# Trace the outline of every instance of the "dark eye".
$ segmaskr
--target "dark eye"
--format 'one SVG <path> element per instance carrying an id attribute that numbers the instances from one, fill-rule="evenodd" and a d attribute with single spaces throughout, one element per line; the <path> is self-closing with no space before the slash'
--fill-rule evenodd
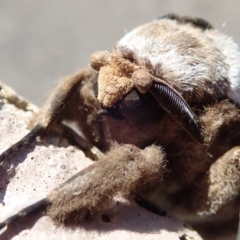
<path id="1" fill-rule="evenodd" d="M 119 101 L 116 105 L 116 107 L 119 113 L 125 118 L 130 120 L 139 121 L 143 121 L 150 120 L 160 113 L 162 111 L 161 110 L 158 103 L 152 95 L 148 93 L 143 95 L 136 90 L 134 89 L 124 97 L 124 99 Z"/>
<path id="2" fill-rule="evenodd" d="M 159 116 L 163 113 L 163 109 L 159 106 L 159 104 L 153 96 L 152 94 L 148 93 L 144 94 L 144 95 L 140 93 L 135 89 L 134 89 L 126 95 L 123 99 L 119 101 L 113 106 L 109 108 L 102 107 L 102 108 L 99 112 L 99 114 L 106 115 L 118 120 L 125 119 L 141 122 L 153 119 L 155 116 Z M 94 84 L 93 88 L 95 96 L 97 97 L 98 89 L 98 87 L 97 80 Z"/>

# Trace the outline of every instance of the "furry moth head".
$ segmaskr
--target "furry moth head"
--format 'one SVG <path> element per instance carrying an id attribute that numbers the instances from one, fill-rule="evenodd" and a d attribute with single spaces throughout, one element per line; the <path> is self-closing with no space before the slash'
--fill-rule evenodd
<path id="1" fill-rule="evenodd" d="M 112 107 L 118 101 L 122 99 L 134 88 L 143 94 L 149 91 L 153 83 L 164 83 L 177 94 L 181 106 L 191 111 L 189 106 L 202 106 L 223 98 L 229 98 L 240 105 L 240 54 L 237 44 L 229 37 L 214 28 L 207 22 L 201 19 L 195 19 L 170 15 L 168 16 L 158 19 L 134 29 L 125 35 L 116 45 L 112 53 L 104 52 L 98 52 L 92 55 L 91 64 L 93 68 L 99 71 L 98 84 L 98 99 L 103 106 L 108 107 Z M 166 110 L 170 113 L 179 110 L 166 107 Z M 164 108 L 164 103 L 159 104 Z M 188 119 L 195 119 L 189 116 Z M 174 98 L 169 100 L 174 102 Z M 175 114 L 177 119 L 179 115 Z"/>

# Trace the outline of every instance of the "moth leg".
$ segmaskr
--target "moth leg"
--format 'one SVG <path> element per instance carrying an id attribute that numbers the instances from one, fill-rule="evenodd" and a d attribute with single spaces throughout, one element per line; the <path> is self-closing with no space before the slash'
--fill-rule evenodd
<path id="1" fill-rule="evenodd" d="M 185 217 L 186 221 L 197 218 L 198 220 L 205 219 L 209 217 L 214 218 L 216 215 L 216 219 L 221 219 L 224 225 L 224 221 L 228 221 L 228 214 L 221 212 L 224 208 L 223 207 L 230 203 L 235 204 L 239 197 L 240 185 L 240 147 L 238 146 L 231 149 L 217 159 L 217 161 L 212 164 L 208 172 L 203 175 L 194 185 L 180 193 L 178 193 L 182 196 L 175 196 L 176 199 L 183 199 L 183 202 L 178 201 L 174 207 L 174 210 L 176 210 L 177 214 Z M 236 220 L 238 216 L 237 212 L 237 208 L 235 213 L 231 213 L 230 220 Z M 231 227 L 237 231 L 237 226 L 232 225 Z M 217 231 L 220 231 L 219 226 Z M 221 217 L 218 215 L 222 213 Z M 221 224 L 220 220 L 218 223 Z"/>
<path id="2" fill-rule="evenodd" d="M 62 80 L 58 86 L 53 92 L 41 109 L 38 115 L 32 120 L 30 125 L 31 131 L 19 141 L 3 152 L 0 156 L 0 171 L 6 171 L 11 164 L 8 159 L 13 155 L 33 142 L 37 136 L 42 136 L 52 131 L 57 131 L 61 132 L 64 128 L 62 124 L 64 120 L 69 121 L 67 120 L 75 121 L 83 133 L 85 139 L 91 143 L 99 142 L 98 128 L 97 113 L 100 107 L 94 95 L 93 88 L 93 83 L 96 79 L 96 73 L 89 68 L 88 69 L 82 70 Z"/>
<path id="3" fill-rule="evenodd" d="M 208 173 L 201 179 L 197 185 L 197 189 L 198 193 L 196 197 L 201 205 L 199 205 L 200 209 L 198 211 L 198 215 L 209 215 L 218 211 L 221 207 L 230 202 L 234 200 L 239 196 L 240 184 L 240 174 L 239 176 L 240 168 L 240 147 L 238 146 L 231 149 L 219 158 L 216 162 L 212 164 Z M 205 187 L 206 187 L 208 193 L 204 194 L 204 191 L 199 191 Z"/>
<path id="4" fill-rule="evenodd" d="M 112 200 L 113 196 L 119 193 L 127 198 L 131 198 L 132 193 L 136 193 L 145 188 L 150 188 L 155 187 L 161 180 L 164 168 L 164 154 L 160 148 L 156 146 L 151 146 L 141 150 L 133 145 L 116 145 L 100 160 L 95 163 L 74 176 L 62 185 L 51 192 L 47 197 L 52 204 L 48 209 L 47 213 L 50 217 L 59 221 L 65 221 L 71 213 L 77 212 L 79 218 L 83 218 L 88 213 L 93 215 L 104 208 Z"/>
<path id="5" fill-rule="evenodd" d="M 32 211 L 36 211 L 36 207 L 40 209 L 45 206 L 47 215 L 58 222 L 64 222 L 72 218 L 76 219 L 83 220 L 85 216 L 93 215 L 102 210 L 107 206 L 115 195 L 119 193 L 123 196 L 129 199 L 134 194 L 146 188 L 154 188 L 158 185 L 162 178 L 164 171 L 165 162 L 164 161 L 165 156 L 160 147 L 154 146 L 154 145 L 141 150 L 133 145 L 115 145 L 103 158 L 73 176 L 48 194 L 46 198 L 28 207 L 0 223 L 1 228 L 12 223 L 17 221 L 24 216 L 29 215 Z"/>

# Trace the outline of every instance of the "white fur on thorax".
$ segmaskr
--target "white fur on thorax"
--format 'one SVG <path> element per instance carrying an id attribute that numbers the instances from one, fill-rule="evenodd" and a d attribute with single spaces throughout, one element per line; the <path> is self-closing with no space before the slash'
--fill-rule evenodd
<path id="1" fill-rule="evenodd" d="M 137 61 L 140 66 L 148 68 L 146 61 L 147 58 L 151 64 L 151 70 L 155 76 L 163 79 L 167 81 L 172 85 L 177 87 L 180 93 L 187 92 L 191 93 L 195 87 L 206 88 L 210 86 L 205 82 L 210 82 L 218 87 L 218 81 L 229 81 L 228 97 L 236 102 L 240 104 L 240 56 L 238 47 L 231 38 L 214 29 L 204 31 L 189 24 L 180 24 L 172 20 L 162 19 L 144 25 L 134 29 L 123 37 L 116 45 L 115 50 L 121 52 L 124 48 L 134 52 L 137 57 Z M 204 44 L 199 48 L 187 48 L 183 54 L 181 46 L 184 43 L 174 44 L 171 43 L 171 37 L 186 33 L 194 38 L 199 38 Z M 196 51 L 204 51 L 206 57 L 202 58 L 193 52 Z M 159 36 L 155 34 L 155 30 L 159 32 Z M 161 64 L 161 68 L 155 68 Z M 188 44 L 187 40 L 184 44 Z M 171 79 L 167 78 L 171 75 Z"/>

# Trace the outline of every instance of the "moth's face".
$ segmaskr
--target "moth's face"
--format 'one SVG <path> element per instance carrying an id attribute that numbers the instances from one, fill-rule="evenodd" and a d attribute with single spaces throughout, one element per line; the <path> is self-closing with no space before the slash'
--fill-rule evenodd
<path id="1" fill-rule="evenodd" d="M 147 121 L 151 119 L 159 112 L 161 112 L 161 108 L 156 100 L 148 90 L 151 86 L 152 80 L 147 75 L 145 78 L 144 71 L 130 61 L 115 54 L 111 54 L 106 52 L 96 52 L 92 58 L 92 65 L 96 67 L 99 63 L 101 58 L 101 65 L 97 69 L 99 72 L 97 81 L 95 87 L 95 94 L 103 109 L 112 117 L 118 119 L 127 119 L 137 121 Z"/>
<path id="2" fill-rule="evenodd" d="M 165 112 L 171 117 L 195 139 L 201 141 L 200 131 L 195 114 L 192 111 L 182 96 L 170 85 L 165 81 L 154 76 L 145 68 L 141 68 L 130 61 L 121 57 L 116 54 L 112 54 L 103 52 L 93 54 L 91 63 L 99 72 L 96 85 L 97 87 L 95 93 L 102 107 L 102 113 L 104 112 L 110 116 L 117 119 L 126 119 L 140 122 L 149 121 Z"/>

